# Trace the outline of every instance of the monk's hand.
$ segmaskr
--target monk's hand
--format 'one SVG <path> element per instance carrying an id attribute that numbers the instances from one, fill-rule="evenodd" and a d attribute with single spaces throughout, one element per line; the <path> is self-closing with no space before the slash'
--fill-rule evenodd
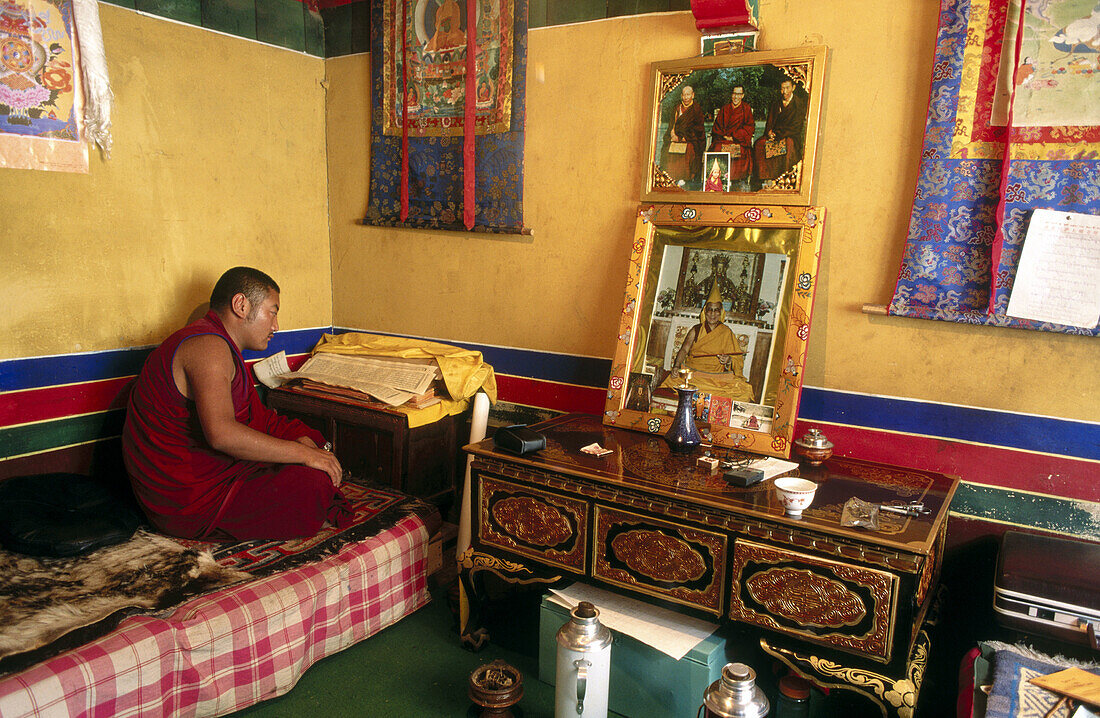
<path id="1" fill-rule="evenodd" d="M 301 463 L 309 467 L 325 472 L 329 477 L 335 487 L 339 487 L 342 479 L 342 469 L 338 460 L 331 452 L 322 449 L 306 447 L 306 454 L 305 459 Z"/>

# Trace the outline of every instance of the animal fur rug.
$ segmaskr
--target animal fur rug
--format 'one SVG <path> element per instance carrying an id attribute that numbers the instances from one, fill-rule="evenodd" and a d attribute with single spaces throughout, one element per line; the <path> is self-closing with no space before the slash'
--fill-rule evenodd
<path id="1" fill-rule="evenodd" d="M 110 631 L 121 617 L 136 610 L 156 611 L 168 608 L 190 597 L 251 578 L 250 574 L 218 565 L 209 552 L 188 548 L 166 537 L 139 530 L 130 540 L 75 558 L 38 558 L 0 551 L 0 671 L 13 669 L 11 657 L 41 648 L 111 617 L 117 620 L 105 628 Z M 85 641 L 96 636 L 83 635 Z"/>

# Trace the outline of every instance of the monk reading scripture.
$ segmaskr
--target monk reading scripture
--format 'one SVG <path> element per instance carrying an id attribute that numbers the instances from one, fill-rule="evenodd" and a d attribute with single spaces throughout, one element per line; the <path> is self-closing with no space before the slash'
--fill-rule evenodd
<path id="1" fill-rule="evenodd" d="M 175 333 L 150 354 L 132 390 L 122 437 L 125 463 L 137 499 L 152 524 L 160 531 L 177 537 L 222 540 L 281 539 L 314 535 L 327 520 L 336 524 L 347 517 L 347 502 L 338 490 L 343 471 L 322 435 L 300 422 L 279 416 L 262 405 L 240 351 L 265 349 L 278 326 L 279 287 L 267 274 L 251 268 L 237 267 L 224 273 L 212 290 L 209 313 Z"/>

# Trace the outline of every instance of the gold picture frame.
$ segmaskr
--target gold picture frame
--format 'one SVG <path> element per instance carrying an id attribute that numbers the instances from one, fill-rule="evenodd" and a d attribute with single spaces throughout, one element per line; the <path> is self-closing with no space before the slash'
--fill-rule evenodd
<path id="1" fill-rule="evenodd" d="M 809 205 L 811 201 L 827 48 L 821 45 L 794 49 L 733 54 L 654 63 L 647 169 L 642 190 L 643 202 L 698 202 Z M 711 168 L 701 164 L 707 153 L 728 152 L 731 156 L 728 191 L 704 191 Z"/>
<path id="2" fill-rule="evenodd" d="M 800 393 L 823 234 L 824 207 L 664 204 L 642 206 L 635 228 L 622 313 L 603 419 L 604 424 L 656 434 L 668 432 L 677 406 L 677 365 L 693 369 L 692 384 L 698 387 L 694 415 L 706 442 L 755 453 L 789 458 Z M 703 308 L 709 304 L 713 312 L 721 301 L 721 319 L 711 326 Z"/>

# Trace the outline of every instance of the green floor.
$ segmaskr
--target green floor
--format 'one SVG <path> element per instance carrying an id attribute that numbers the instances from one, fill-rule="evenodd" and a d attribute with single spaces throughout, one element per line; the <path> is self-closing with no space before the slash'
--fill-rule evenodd
<path id="1" fill-rule="evenodd" d="M 537 649 L 532 638 L 537 632 L 517 615 L 528 611 L 517 611 L 514 631 L 507 623 L 495 627 L 493 642 L 479 654 L 466 651 L 460 646 L 444 591 L 436 589 L 431 604 L 367 640 L 324 659 L 309 669 L 291 692 L 234 714 L 251 718 L 338 717 L 465 717 L 472 704 L 467 695 L 467 680 L 472 670 L 499 657 L 521 671 L 524 677 L 524 696 L 519 704 L 523 718 L 552 718 L 554 710 L 554 688 L 537 680 Z"/>
<path id="2" fill-rule="evenodd" d="M 493 640 L 480 654 L 467 651 L 459 643 L 446 590 L 435 587 L 431 604 L 378 634 L 312 666 L 290 692 L 234 714 L 251 718 L 338 718 L 344 716 L 379 718 L 435 718 L 477 716 L 467 695 L 467 678 L 478 666 L 500 658 L 519 670 L 524 677 L 524 694 L 515 718 L 552 718 L 554 711 L 554 687 L 538 681 L 538 591 L 530 591 L 496 602 L 486 620 Z M 829 699 L 815 691 L 811 713 L 812 718 L 881 718 L 873 705 L 848 691 L 834 691 Z M 945 667 L 949 674 L 927 677 L 918 716 L 932 718 L 953 714 L 954 684 L 950 673 L 958 664 L 953 656 Z M 755 639 L 727 635 L 727 659 L 731 650 L 758 669 L 758 680 L 771 700 L 775 700 L 774 679 L 766 673 L 769 659 L 746 650 Z M 946 695 L 927 695 L 935 683 Z M 690 718 L 694 716 L 671 716 L 667 718 Z"/>

